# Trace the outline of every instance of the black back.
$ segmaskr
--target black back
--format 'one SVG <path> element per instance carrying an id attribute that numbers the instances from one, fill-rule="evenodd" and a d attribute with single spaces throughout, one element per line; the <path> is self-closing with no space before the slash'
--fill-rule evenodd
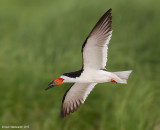
<path id="1" fill-rule="evenodd" d="M 80 76 L 83 71 L 83 69 L 81 69 L 81 70 L 73 72 L 62 74 L 65 76 L 72 78 L 80 77 Z"/>

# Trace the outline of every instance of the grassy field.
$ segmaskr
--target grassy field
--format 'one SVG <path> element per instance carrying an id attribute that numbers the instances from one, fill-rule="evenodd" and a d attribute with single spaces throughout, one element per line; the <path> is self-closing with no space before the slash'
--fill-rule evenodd
<path id="1" fill-rule="evenodd" d="M 160 56 L 160 14 L 159 1 L 155 2 L 151 0 L 141 0 L 127 1 L 129 0 L 113 1 L 99 0 L 88 1 L 84 0 L 78 1 L 70 0 L 66 1 L 58 0 L 48 0 L 44 1 L 40 0 L 13 0 L 1 0 L 0 3 L 0 126 L 0 130 L 2 125 L 29 125 L 31 130 L 95 130 L 93 129 L 102 130 L 160 130 Z M 55 79 L 64 73 L 74 71 L 81 68 L 81 47 L 85 39 L 97 21 L 109 8 L 112 8 L 113 24 L 113 33 L 109 48 L 107 70 L 114 71 L 133 70 L 127 85 L 109 83 L 99 84 L 96 86 L 83 105 L 74 113 L 63 119 L 60 116 L 60 109 L 62 97 L 71 84 L 64 84 L 54 88 L 49 91 L 44 91 L 50 81 Z"/>

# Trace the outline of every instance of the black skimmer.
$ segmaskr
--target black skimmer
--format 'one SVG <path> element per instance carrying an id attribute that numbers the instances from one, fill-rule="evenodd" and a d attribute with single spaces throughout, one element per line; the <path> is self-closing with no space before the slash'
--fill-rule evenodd
<path id="1" fill-rule="evenodd" d="M 132 71 L 131 70 L 127 71 L 112 72 L 108 72 L 105 67 L 106 66 L 107 58 L 107 51 L 109 42 L 111 38 L 112 32 L 111 25 L 112 21 L 111 10 L 113 9 L 109 9 L 100 19 L 94 27 L 87 38 L 82 46 L 83 64 L 82 69 L 78 71 L 74 72 L 66 73 L 50 83 L 48 88 L 46 88 L 46 90 L 60 84 L 65 83 L 74 83 L 67 91 L 64 95 L 62 102 L 61 109 L 61 116 L 64 117 L 72 112 L 72 113 L 79 108 L 81 104 L 83 104 L 86 98 L 91 91 L 97 83 L 109 82 L 120 83 L 126 84 L 129 76 Z"/>

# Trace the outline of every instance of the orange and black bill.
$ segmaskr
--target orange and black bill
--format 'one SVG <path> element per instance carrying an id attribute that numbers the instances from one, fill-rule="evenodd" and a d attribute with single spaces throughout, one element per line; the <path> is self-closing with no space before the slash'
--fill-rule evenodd
<path id="1" fill-rule="evenodd" d="M 49 88 L 48 86 L 45 90 L 47 90 L 51 88 L 57 86 L 55 85 L 59 85 L 55 83 L 57 82 L 52 81 L 49 85 L 48 83 Z"/>
<path id="2" fill-rule="evenodd" d="M 53 81 L 49 84 L 48 85 L 49 87 L 44 90 L 47 90 L 58 85 L 62 84 L 64 79 L 60 78 L 57 78 L 57 79 Z"/>

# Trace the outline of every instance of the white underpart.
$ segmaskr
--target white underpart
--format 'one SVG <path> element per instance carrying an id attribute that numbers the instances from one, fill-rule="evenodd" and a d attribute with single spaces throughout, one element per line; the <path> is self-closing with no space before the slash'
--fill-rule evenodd
<path id="1" fill-rule="evenodd" d="M 94 87 L 95 87 L 96 83 L 92 83 L 92 85 L 91 83 L 85 92 L 83 99 L 83 104 L 84 102 Z"/>
<path id="2" fill-rule="evenodd" d="M 113 79 L 117 82 L 120 83 L 127 83 L 126 81 L 128 78 L 131 72 L 131 71 L 114 72 L 108 72 L 103 70 L 87 69 L 88 70 L 84 70 L 81 75 L 80 77 L 72 78 L 66 76 L 62 76 L 60 77 L 64 79 L 64 81 L 62 82 L 67 83 L 65 82 L 74 83 L 97 83 L 110 82 L 112 78 Z"/>

